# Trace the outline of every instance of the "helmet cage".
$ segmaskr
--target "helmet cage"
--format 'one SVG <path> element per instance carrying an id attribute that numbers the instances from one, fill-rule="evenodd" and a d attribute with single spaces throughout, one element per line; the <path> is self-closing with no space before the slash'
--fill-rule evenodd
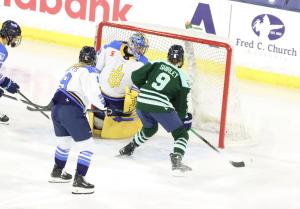
<path id="1" fill-rule="evenodd" d="M 128 42 L 128 46 L 131 51 L 136 59 L 139 59 L 140 56 L 145 54 L 149 46 L 148 41 L 148 40 L 144 34 L 139 32 L 138 32 L 136 33 L 135 33 L 130 37 Z"/>
<path id="2" fill-rule="evenodd" d="M 17 23 L 13 21 L 9 20 L 8 20 L 4 22 L 1 29 L 1 36 L 7 40 L 7 45 L 12 47 L 16 47 L 19 45 L 20 45 L 22 38 L 21 33 L 21 29 Z"/>

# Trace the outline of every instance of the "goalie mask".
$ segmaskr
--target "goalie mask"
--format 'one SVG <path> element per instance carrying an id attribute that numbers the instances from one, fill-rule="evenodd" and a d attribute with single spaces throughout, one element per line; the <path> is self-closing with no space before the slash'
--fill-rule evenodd
<path id="1" fill-rule="evenodd" d="M 140 56 L 145 54 L 149 46 L 148 44 L 148 40 L 144 34 L 140 32 L 136 32 L 138 33 L 135 33 L 130 37 L 128 42 L 128 46 L 130 50 L 136 59 L 139 59 Z"/>
<path id="2" fill-rule="evenodd" d="M 79 62 L 85 63 L 85 64 L 93 66 L 97 66 L 96 65 L 97 58 L 95 49 L 93 47 L 85 46 L 81 49 L 79 57 Z"/>
<path id="3" fill-rule="evenodd" d="M 19 25 L 15 22 L 10 20 L 6 20 L 2 25 L 2 27 L 0 33 L 0 34 L 2 38 L 6 39 L 8 47 L 9 46 L 14 47 L 18 46 L 21 42 L 22 37 L 21 34 L 21 29 Z"/>
<path id="4" fill-rule="evenodd" d="M 168 55 L 168 61 L 179 68 L 181 68 L 183 66 L 184 62 L 184 51 L 182 46 L 178 45 L 173 45 L 169 48 Z"/>

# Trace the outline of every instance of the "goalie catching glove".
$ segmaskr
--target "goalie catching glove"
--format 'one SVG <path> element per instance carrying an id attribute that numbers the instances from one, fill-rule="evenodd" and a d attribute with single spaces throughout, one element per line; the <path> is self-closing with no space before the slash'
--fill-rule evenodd
<path id="1" fill-rule="evenodd" d="M 125 95 L 123 111 L 125 113 L 131 113 L 135 110 L 136 106 L 137 97 L 138 95 L 138 91 L 136 91 L 132 89 L 130 90 L 127 85 L 125 88 Z"/>
<path id="2" fill-rule="evenodd" d="M 192 125 L 192 114 L 191 113 L 187 113 L 186 117 L 182 120 L 185 128 L 186 128 L 187 131 L 191 129 Z"/>

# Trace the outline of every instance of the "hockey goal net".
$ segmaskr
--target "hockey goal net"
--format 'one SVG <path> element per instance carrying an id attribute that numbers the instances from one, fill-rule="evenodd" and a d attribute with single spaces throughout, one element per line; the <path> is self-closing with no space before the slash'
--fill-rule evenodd
<path id="1" fill-rule="evenodd" d="M 183 46 L 185 51 L 185 62 L 183 68 L 191 78 L 192 84 L 192 99 L 193 124 L 193 128 L 197 129 L 200 133 L 213 143 L 217 144 L 221 148 L 228 145 L 241 145 L 248 144 L 253 142 L 251 135 L 250 135 L 242 115 L 241 107 L 237 90 L 238 88 L 235 73 L 232 67 L 232 48 L 228 42 L 215 36 L 189 30 L 185 29 L 170 28 L 162 26 L 123 22 L 122 23 L 112 22 L 101 22 L 98 26 L 95 41 L 95 47 L 97 51 L 104 45 L 114 40 L 118 40 L 127 41 L 130 36 L 136 31 L 143 32 L 147 37 L 149 41 L 149 48 L 145 55 L 150 61 L 159 60 L 166 60 L 169 47 L 174 44 L 178 44 Z"/>

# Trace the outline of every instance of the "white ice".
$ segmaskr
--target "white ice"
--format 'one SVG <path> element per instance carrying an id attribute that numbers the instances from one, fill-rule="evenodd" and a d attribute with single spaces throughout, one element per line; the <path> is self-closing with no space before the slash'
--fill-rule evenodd
<path id="1" fill-rule="evenodd" d="M 241 81 L 240 86 L 242 104 L 246 114 L 246 118 L 252 127 L 258 143 L 254 146 L 234 147 L 223 150 L 224 156 L 215 152 L 201 141 L 191 134 L 189 145 L 184 161 L 194 169 L 185 178 L 175 178 L 170 175 L 170 164 L 168 155 L 172 148 L 172 138 L 163 137 L 158 135 L 137 150 L 131 159 L 120 159 L 115 157 L 119 149 L 130 140 L 95 140 L 97 152 L 94 156 L 86 179 L 96 185 L 96 192 L 91 195 L 71 195 L 71 184 L 51 184 L 47 182 L 54 163 L 54 152 L 56 141 L 51 122 L 39 113 L 27 111 L 23 103 L 5 98 L 0 98 L 0 111 L 6 113 L 10 118 L 10 125 L 0 125 L 0 209 L 105 209 L 266 209 L 300 209 L 300 142 L 298 138 L 300 134 L 299 122 L 300 114 L 300 91 Z M 7 61 L 8 74 L 20 84 L 22 93 L 37 103 L 46 105 L 52 96 L 59 80 L 66 69 L 77 61 L 79 50 L 35 41 L 24 40 L 19 48 L 9 49 L 9 57 Z M 70 173 L 74 173 L 76 162 L 77 151 L 76 147 L 71 151 L 67 169 Z M 247 164 L 245 168 L 234 168 L 229 164 L 228 160 L 244 160 Z"/>

